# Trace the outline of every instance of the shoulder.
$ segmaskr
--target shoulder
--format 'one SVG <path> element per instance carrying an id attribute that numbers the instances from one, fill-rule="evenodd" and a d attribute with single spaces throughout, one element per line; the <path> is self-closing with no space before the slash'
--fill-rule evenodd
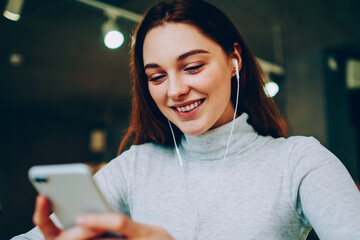
<path id="1" fill-rule="evenodd" d="M 313 137 L 298 136 L 294 136 L 286 139 L 277 139 L 273 141 L 279 142 L 285 152 L 286 150 L 288 155 L 287 160 L 287 171 L 290 177 L 297 178 L 300 182 L 307 174 L 316 172 L 317 176 L 325 175 L 329 172 L 345 171 L 345 167 L 339 159 L 316 139 Z"/>
<path id="2" fill-rule="evenodd" d="M 309 136 L 293 136 L 286 139 L 288 143 L 288 144 L 292 146 L 292 151 L 293 153 L 298 151 L 309 150 L 316 150 L 314 149 L 323 150 L 327 150 L 316 138 Z"/>
<path id="3" fill-rule="evenodd" d="M 311 169 L 320 168 L 324 169 L 330 167 L 341 167 L 342 163 L 337 157 L 321 144 L 318 140 L 313 137 L 299 136 L 294 136 L 287 138 L 278 138 L 269 140 L 266 144 L 267 152 L 268 155 L 276 156 L 279 162 L 281 160 L 284 165 L 287 169 L 287 171 L 302 171 L 307 172 L 311 170 Z"/>
<path id="4" fill-rule="evenodd" d="M 306 167 L 315 166 L 319 164 L 321 165 L 329 163 L 335 163 L 340 162 L 334 154 L 332 153 L 325 147 L 316 139 L 313 137 L 295 136 L 287 139 L 291 147 L 290 158 L 291 161 L 301 161 L 305 168 Z"/>
<path id="5" fill-rule="evenodd" d="M 292 137 L 284 138 L 283 137 L 272 139 L 273 140 L 269 141 L 269 144 L 278 145 L 281 147 L 284 147 L 289 148 L 287 147 L 296 148 L 309 148 L 322 146 L 320 142 L 318 140 L 311 136 L 290 136 Z"/>
<path id="6" fill-rule="evenodd" d="M 100 171 L 103 172 L 116 172 L 121 169 L 121 171 L 131 172 L 138 165 L 146 166 L 148 162 L 153 162 L 167 157 L 173 154 L 174 148 L 152 143 L 145 143 L 138 145 L 134 145 L 112 160 Z"/>
<path id="7" fill-rule="evenodd" d="M 275 149 L 279 150 L 283 152 L 287 152 L 290 156 L 288 157 L 293 157 L 310 154 L 321 154 L 330 152 L 315 138 L 310 136 L 292 136 L 288 138 L 281 138 L 271 139 L 271 140 L 267 142 L 267 147 L 271 149 Z"/>
<path id="8" fill-rule="evenodd" d="M 288 158 L 315 151 L 322 152 L 327 152 L 328 150 L 323 146 L 321 144 L 318 140 L 313 137 L 301 136 L 293 136 L 286 138 L 281 137 L 279 138 L 273 138 L 269 136 L 265 137 L 261 136 L 262 145 L 256 142 L 257 147 L 267 151 L 269 155 L 270 154 L 278 157 L 283 156 Z"/>
<path id="9" fill-rule="evenodd" d="M 134 182 L 134 179 L 144 178 L 148 172 L 153 173 L 149 169 L 154 169 L 162 163 L 166 162 L 164 159 L 168 160 L 172 150 L 166 147 L 152 143 L 145 143 L 147 144 L 135 145 L 112 160 L 102 168 L 95 174 L 94 178 L 98 185 L 105 195 L 107 199 L 112 205 L 113 208 L 122 211 L 127 212 L 126 208 L 127 204 L 119 205 L 123 200 L 126 204 L 128 192 Z"/>
<path id="10" fill-rule="evenodd" d="M 121 154 L 112 161 L 118 161 L 122 159 L 126 159 L 128 161 L 137 161 L 138 159 L 142 159 L 142 160 L 151 158 L 155 156 L 159 157 L 163 155 L 167 155 L 172 154 L 174 150 L 173 147 L 170 147 L 150 142 L 151 143 L 146 143 L 138 145 L 134 145 L 130 147 L 131 148 Z"/>
<path id="11" fill-rule="evenodd" d="M 167 146 L 162 145 L 151 142 L 147 143 L 146 143 L 138 145 L 134 145 L 127 151 L 125 152 L 136 153 L 146 153 L 153 152 L 160 153 L 165 152 L 165 153 L 173 151 L 173 147 Z"/>

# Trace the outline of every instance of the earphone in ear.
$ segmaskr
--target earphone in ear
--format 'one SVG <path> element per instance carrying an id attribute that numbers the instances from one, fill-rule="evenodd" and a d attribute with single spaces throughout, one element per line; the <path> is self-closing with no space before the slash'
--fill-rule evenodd
<path id="1" fill-rule="evenodd" d="M 235 68 L 238 64 L 238 63 L 237 59 L 233 58 L 232 61 Z"/>
<path id="2" fill-rule="evenodd" d="M 240 76 L 239 75 L 238 60 L 234 58 L 233 57 L 232 61 L 235 68 L 236 72 L 235 72 L 237 80 L 239 83 Z"/>

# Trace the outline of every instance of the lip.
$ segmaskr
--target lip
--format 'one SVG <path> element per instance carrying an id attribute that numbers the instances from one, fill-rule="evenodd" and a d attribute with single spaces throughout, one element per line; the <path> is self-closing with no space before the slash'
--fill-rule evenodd
<path id="1" fill-rule="evenodd" d="M 172 105 L 171 108 L 184 107 L 188 105 L 190 105 L 194 103 L 200 101 L 202 102 L 206 99 L 196 99 L 198 100 L 193 100 L 189 101 L 179 104 Z"/>
<path id="2" fill-rule="evenodd" d="M 206 99 L 198 99 L 196 100 L 189 101 L 179 104 L 178 104 L 171 106 L 172 110 L 181 118 L 191 118 L 195 116 L 198 111 L 202 108 L 203 104 Z M 196 102 L 197 102 L 200 101 L 202 102 L 195 108 L 187 112 L 181 112 L 176 109 L 176 108 L 183 107 L 187 106 Z"/>

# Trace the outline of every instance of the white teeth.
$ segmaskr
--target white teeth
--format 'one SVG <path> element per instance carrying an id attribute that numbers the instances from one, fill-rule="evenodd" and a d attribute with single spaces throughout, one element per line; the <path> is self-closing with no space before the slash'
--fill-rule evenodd
<path id="1" fill-rule="evenodd" d="M 191 104 L 184 107 L 176 107 L 176 110 L 180 112 L 187 112 L 191 110 L 192 110 L 197 107 L 201 104 L 201 100 L 200 100 L 196 102 Z"/>

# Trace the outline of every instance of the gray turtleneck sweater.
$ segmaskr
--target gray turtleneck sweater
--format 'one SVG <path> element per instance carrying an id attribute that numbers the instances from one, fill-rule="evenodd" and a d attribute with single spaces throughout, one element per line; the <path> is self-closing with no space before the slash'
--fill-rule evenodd
<path id="1" fill-rule="evenodd" d="M 292 240 L 305 239 L 313 226 L 320 239 L 336 240 L 360 239 L 360 194 L 348 172 L 338 159 L 313 138 L 296 136 L 285 139 L 259 136 L 247 122 L 248 114 L 243 114 L 235 120 L 235 126 L 226 160 L 220 178 L 219 175 L 231 127 L 230 123 L 197 136 L 184 135 L 179 148 L 184 164 L 184 179 L 175 149 L 171 147 L 167 148 L 151 143 L 135 146 L 114 159 L 95 175 L 95 179 L 112 207 L 128 215 L 135 221 L 163 227 L 177 240 L 193 239 L 194 230 L 197 220 L 197 209 L 200 215 L 198 239 L 255 239 Z M 36 239 L 41 235 L 36 228 L 27 234 L 18 236 Z"/>

